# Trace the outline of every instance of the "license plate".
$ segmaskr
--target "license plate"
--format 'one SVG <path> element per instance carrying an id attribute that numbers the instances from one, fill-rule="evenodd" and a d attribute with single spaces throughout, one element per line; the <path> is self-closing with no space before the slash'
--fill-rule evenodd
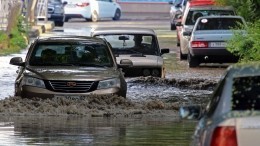
<path id="1" fill-rule="evenodd" d="M 211 42 L 209 46 L 212 47 L 226 47 L 227 43 L 225 42 Z"/>
<path id="2" fill-rule="evenodd" d="M 70 95 L 55 95 L 54 98 L 64 98 L 72 100 L 79 100 L 84 98 L 84 96 Z"/>
<path id="3" fill-rule="evenodd" d="M 51 18 L 51 14 L 47 14 L 47 18 Z"/>

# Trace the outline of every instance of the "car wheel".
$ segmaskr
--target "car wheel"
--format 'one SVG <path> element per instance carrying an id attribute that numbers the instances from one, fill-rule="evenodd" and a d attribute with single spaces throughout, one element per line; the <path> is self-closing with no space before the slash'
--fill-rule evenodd
<path id="1" fill-rule="evenodd" d="M 121 16 L 121 11 L 118 9 L 117 9 L 113 18 L 113 20 L 119 20 Z"/>
<path id="2" fill-rule="evenodd" d="M 94 11 L 91 16 L 92 23 L 93 22 L 97 22 L 98 20 L 98 15 L 96 11 Z"/>
<path id="3" fill-rule="evenodd" d="M 64 24 L 64 22 L 60 21 L 55 21 L 55 26 L 60 26 L 61 28 Z"/>
<path id="4" fill-rule="evenodd" d="M 181 48 L 180 50 L 180 60 L 183 60 L 187 59 L 187 55 L 185 55 L 181 52 Z"/>
<path id="5" fill-rule="evenodd" d="M 176 25 L 175 24 L 171 24 L 171 30 L 176 30 Z"/>
<path id="6" fill-rule="evenodd" d="M 188 54 L 188 63 L 190 68 L 199 66 L 200 62 L 199 64 L 199 59 L 198 58 L 193 56 L 189 53 Z"/>
<path id="7" fill-rule="evenodd" d="M 69 20 L 69 18 L 65 18 L 65 20 L 63 21 L 68 22 Z"/>

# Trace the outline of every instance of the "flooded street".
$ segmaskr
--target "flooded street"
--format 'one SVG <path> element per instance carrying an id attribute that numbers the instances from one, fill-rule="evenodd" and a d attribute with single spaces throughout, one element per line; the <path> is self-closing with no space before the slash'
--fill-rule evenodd
<path id="1" fill-rule="evenodd" d="M 45 100 L 45 101 L 39 99 L 31 100 L 18 97 L 13 97 L 14 89 L 14 82 L 16 75 L 17 66 L 8 65 L 10 60 L 13 56 L 25 58 L 26 50 L 24 50 L 20 53 L 6 56 L 0 56 L 0 85 L 1 89 L 0 96 L 0 137 L 1 145 L 5 146 L 16 145 L 103 145 L 134 145 L 187 146 L 196 125 L 196 121 L 181 121 L 178 116 L 178 109 L 181 105 L 194 104 L 205 104 L 221 76 L 225 70 L 226 66 L 215 65 L 211 66 L 203 65 L 199 68 L 189 69 L 186 61 L 179 61 L 178 54 L 178 49 L 176 46 L 176 31 L 170 31 L 168 20 L 148 21 L 128 20 L 116 21 L 103 21 L 96 23 L 87 22 L 79 20 L 75 20 L 67 23 L 62 27 L 55 28 L 53 32 L 43 34 L 43 36 L 60 35 L 89 35 L 92 28 L 98 27 L 121 26 L 129 26 L 153 28 L 158 35 L 159 43 L 161 48 L 170 48 L 170 53 L 163 56 L 166 64 L 166 79 L 147 77 L 126 78 L 128 85 L 127 98 L 113 97 L 90 97 L 84 100 L 80 100 L 74 101 L 62 99 Z"/>

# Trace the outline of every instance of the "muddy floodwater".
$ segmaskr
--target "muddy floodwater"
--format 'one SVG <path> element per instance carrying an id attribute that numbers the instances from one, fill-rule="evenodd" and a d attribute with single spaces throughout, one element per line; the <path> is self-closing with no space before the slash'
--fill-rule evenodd
<path id="1" fill-rule="evenodd" d="M 13 118 L 0 117 L 3 122 L 0 122 L 0 136 L 1 146 L 24 145 L 42 145 L 65 146 L 73 145 L 105 146 L 110 145 L 117 146 L 123 145 L 128 146 L 145 145 L 150 146 L 152 145 L 157 146 L 161 146 L 165 145 L 170 146 L 187 146 L 189 141 L 190 136 L 194 129 L 195 122 L 191 121 L 181 121 L 164 118 L 162 121 L 160 117 L 154 118 L 152 117 L 144 119 L 141 117 L 131 118 L 133 119 L 125 118 L 93 118 L 66 116 L 61 116 L 59 117 L 11 117 Z"/>

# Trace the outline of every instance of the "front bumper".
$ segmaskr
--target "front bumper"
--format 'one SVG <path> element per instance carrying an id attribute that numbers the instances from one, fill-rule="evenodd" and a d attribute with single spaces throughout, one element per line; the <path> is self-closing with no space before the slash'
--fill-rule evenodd
<path id="1" fill-rule="evenodd" d="M 57 21 L 64 22 L 65 18 L 64 14 L 56 14 L 52 13 L 54 14 L 47 14 L 49 15 L 48 20 Z"/>
<path id="2" fill-rule="evenodd" d="M 126 92 L 126 89 L 125 91 L 120 89 L 121 88 L 113 88 L 101 89 L 90 92 L 84 93 L 73 93 L 57 92 L 51 91 L 49 90 L 44 88 L 40 88 L 31 86 L 23 86 L 21 92 L 22 99 L 23 98 L 34 98 L 36 97 L 44 99 L 58 97 L 71 97 L 75 98 L 77 97 L 84 98 L 85 96 L 94 95 L 112 95 L 125 96 Z"/>

